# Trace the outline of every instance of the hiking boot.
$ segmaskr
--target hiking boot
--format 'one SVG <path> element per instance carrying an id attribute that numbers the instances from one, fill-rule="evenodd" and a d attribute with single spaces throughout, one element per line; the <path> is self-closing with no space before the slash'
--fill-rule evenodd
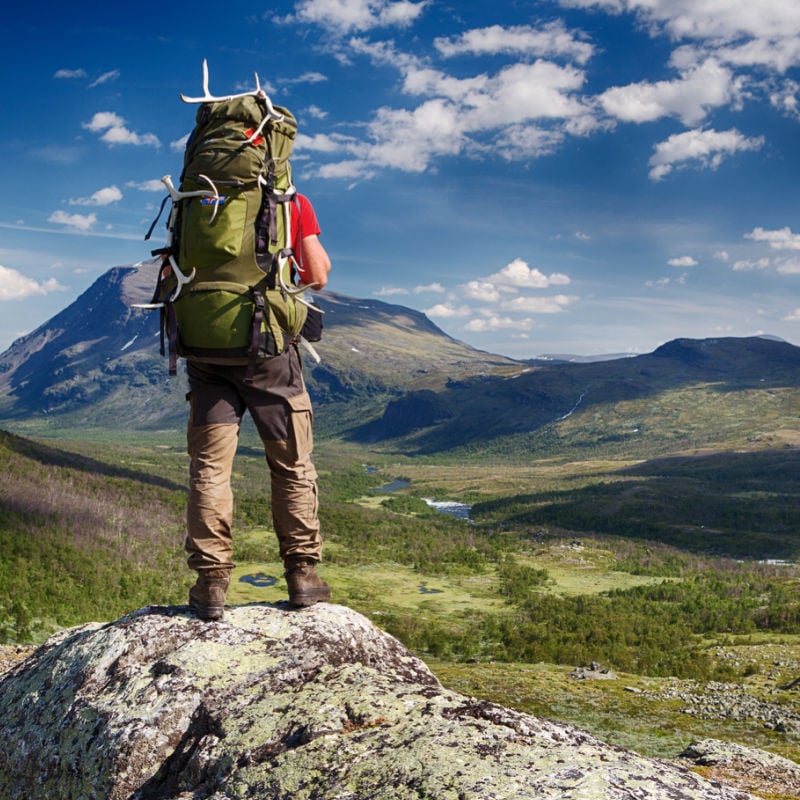
<path id="1" fill-rule="evenodd" d="M 294 608 L 300 608 L 310 606 L 316 603 L 330 601 L 331 591 L 329 585 L 322 580 L 316 572 L 314 562 L 309 559 L 302 558 L 286 559 L 285 565 L 286 569 L 285 574 L 289 596 L 289 607 Z"/>
<path id="2" fill-rule="evenodd" d="M 224 613 L 224 608 L 226 595 L 230 580 L 230 569 L 220 568 L 198 570 L 198 577 L 194 586 L 190 589 L 189 598 L 190 607 L 200 619 L 210 621 L 222 620 Z"/>

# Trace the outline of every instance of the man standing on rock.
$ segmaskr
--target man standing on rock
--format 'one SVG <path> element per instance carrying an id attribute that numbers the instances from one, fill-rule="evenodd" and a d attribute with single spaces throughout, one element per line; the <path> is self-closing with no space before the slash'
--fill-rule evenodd
<path id="1" fill-rule="evenodd" d="M 312 405 L 305 386 L 297 346 L 293 342 L 283 354 L 259 359 L 253 375 L 247 375 L 247 365 L 219 365 L 188 359 L 190 413 L 187 434 L 190 469 L 186 546 L 189 567 L 198 572 L 197 581 L 190 591 L 190 607 L 204 620 L 221 620 L 233 564 L 232 537 L 233 498 L 230 479 L 243 413 L 249 411 L 262 441 L 271 477 L 272 518 L 285 570 L 290 606 L 297 609 L 330 599 L 331 589 L 316 573 L 315 566 L 321 559 L 322 544 L 318 516 L 317 475 L 312 459 Z M 317 290 L 325 286 L 331 266 L 328 254 L 319 240 L 320 229 L 311 202 L 300 194 L 292 205 L 293 248 L 298 255 L 299 280 Z"/>

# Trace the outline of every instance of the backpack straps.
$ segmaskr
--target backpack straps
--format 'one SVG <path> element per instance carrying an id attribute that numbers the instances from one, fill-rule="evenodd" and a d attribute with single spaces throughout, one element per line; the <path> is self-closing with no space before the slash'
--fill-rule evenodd
<path id="1" fill-rule="evenodd" d="M 168 369 L 168 374 L 173 377 L 177 375 L 178 346 L 179 346 L 177 318 L 173 302 L 167 301 L 162 310 L 161 348 L 163 355 L 164 342 L 163 344 L 165 328 L 169 350 Z"/>
<path id="2" fill-rule="evenodd" d="M 256 365 L 261 344 L 261 327 L 264 319 L 265 307 L 265 302 L 263 294 L 255 287 L 251 287 L 251 294 L 254 305 L 254 309 L 251 321 L 250 339 L 248 353 L 249 358 L 247 367 L 244 378 L 245 384 L 252 384 L 254 379 Z"/>

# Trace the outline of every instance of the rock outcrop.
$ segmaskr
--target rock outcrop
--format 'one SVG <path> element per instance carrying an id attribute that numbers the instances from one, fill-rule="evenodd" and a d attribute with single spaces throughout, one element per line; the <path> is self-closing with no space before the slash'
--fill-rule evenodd
<path id="1" fill-rule="evenodd" d="M 0 796 L 6 800 L 75 800 L 97 798 L 116 800 L 218 800 L 247 797 L 280 800 L 449 799 L 531 798 L 550 800 L 747 800 L 745 792 L 703 779 L 690 771 L 609 745 L 570 725 L 544 720 L 445 690 L 420 660 L 357 613 L 340 606 L 322 604 L 297 613 L 278 606 L 256 605 L 231 608 L 222 623 L 202 623 L 184 608 L 147 607 L 107 625 L 91 624 L 61 632 L 0 681 Z"/>

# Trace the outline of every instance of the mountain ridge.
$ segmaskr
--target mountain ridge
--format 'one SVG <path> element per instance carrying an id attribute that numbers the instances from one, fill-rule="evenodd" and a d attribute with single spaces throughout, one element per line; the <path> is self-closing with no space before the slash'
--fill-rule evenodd
<path id="1" fill-rule="evenodd" d="M 315 406 L 318 432 L 412 454 L 488 448 L 511 438 L 538 436 L 536 448 L 554 431 L 561 445 L 569 434 L 574 447 L 585 450 L 587 443 L 631 440 L 629 431 L 658 438 L 652 452 L 667 452 L 684 428 L 687 408 L 694 410 L 709 434 L 693 438 L 714 444 L 729 434 L 711 431 L 728 417 L 739 419 L 737 437 L 745 436 L 743 422 L 770 415 L 778 407 L 773 429 L 785 428 L 800 406 L 800 348 L 775 337 L 675 338 L 647 354 L 604 360 L 565 361 L 538 359 L 520 361 L 475 349 L 447 335 L 423 314 L 403 306 L 324 291 L 314 297 L 324 312 L 325 333 L 316 347 L 322 362 L 305 359 L 307 381 Z M 69 306 L 0 355 L 0 420 L 22 432 L 44 425 L 142 429 L 179 428 L 185 419 L 185 374 L 171 380 L 159 351 L 158 312 L 135 309 L 132 304 L 149 301 L 159 264 L 154 261 L 111 268 Z M 712 418 L 705 410 L 727 396 L 725 412 Z"/>

